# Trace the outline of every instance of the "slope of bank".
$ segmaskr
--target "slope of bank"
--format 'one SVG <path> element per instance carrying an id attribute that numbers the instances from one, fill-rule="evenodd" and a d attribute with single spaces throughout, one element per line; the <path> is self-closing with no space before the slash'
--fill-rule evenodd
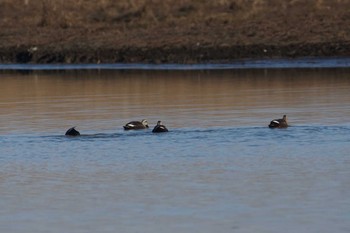
<path id="1" fill-rule="evenodd" d="M 240 0 L 202 1 L 142 0 L 126 1 L 100 0 L 96 1 L 50 0 L 35 1 L 27 0 L 5 0 L 0 3 L 0 63 L 159 63 L 224 63 L 242 59 L 350 56 L 350 0 L 312 0 L 308 1 L 288 0 L 262 0 L 246 1 Z"/>

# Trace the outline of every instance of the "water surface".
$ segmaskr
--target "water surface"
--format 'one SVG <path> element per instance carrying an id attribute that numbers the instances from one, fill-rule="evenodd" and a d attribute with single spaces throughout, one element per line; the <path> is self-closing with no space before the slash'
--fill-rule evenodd
<path id="1" fill-rule="evenodd" d="M 0 73 L 0 167 L 0 232 L 247 232 L 349 232 L 350 228 L 350 107 L 350 69 L 333 69 L 244 70 L 148 71 L 65 70 L 59 71 L 4 71 Z M 161 119 L 171 132 L 163 134 L 152 134 L 150 130 L 124 132 L 121 126 L 129 121 L 147 119 L 152 127 Z M 287 113 L 291 128 L 279 130 L 272 130 L 266 127 L 271 119 L 281 117 Z M 65 137 L 64 133 L 70 126 L 76 126 L 83 136 L 74 138 Z"/>

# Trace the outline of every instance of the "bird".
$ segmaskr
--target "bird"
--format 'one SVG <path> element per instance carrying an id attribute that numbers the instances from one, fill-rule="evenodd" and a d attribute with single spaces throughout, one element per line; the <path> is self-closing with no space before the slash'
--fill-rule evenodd
<path id="1" fill-rule="evenodd" d="M 132 121 L 128 123 L 124 126 L 123 125 L 124 129 L 125 130 L 133 130 L 144 129 L 149 128 L 147 120 L 143 119 L 142 121 Z"/>
<path id="2" fill-rule="evenodd" d="M 163 125 L 162 125 L 161 121 L 158 121 L 157 124 L 152 131 L 154 133 L 168 132 L 168 129 Z"/>
<path id="3" fill-rule="evenodd" d="M 80 132 L 75 129 L 75 127 L 71 127 L 73 128 L 68 129 L 65 134 L 67 136 L 80 136 Z"/>
<path id="4" fill-rule="evenodd" d="M 270 128 L 287 128 L 288 126 L 286 114 L 285 116 L 284 114 L 282 119 L 275 119 L 270 122 L 269 127 Z"/>

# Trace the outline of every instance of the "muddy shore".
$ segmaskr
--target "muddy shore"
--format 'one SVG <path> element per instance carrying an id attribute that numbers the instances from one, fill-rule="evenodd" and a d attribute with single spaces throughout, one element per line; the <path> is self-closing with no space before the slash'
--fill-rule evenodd
<path id="1" fill-rule="evenodd" d="M 225 63 L 242 59 L 286 58 L 305 57 L 329 57 L 350 56 L 350 0 L 312 0 L 308 1 L 288 0 L 257 0 L 253 1 L 231 0 L 224 0 L 213 3 L 186 0 L 178 1 L 163 0 L 107 1 L 72 1 L 44 0 L 40 1 L 22 0 L 5 0 L 0 3 L 0 63 L 146 63 Z"/>

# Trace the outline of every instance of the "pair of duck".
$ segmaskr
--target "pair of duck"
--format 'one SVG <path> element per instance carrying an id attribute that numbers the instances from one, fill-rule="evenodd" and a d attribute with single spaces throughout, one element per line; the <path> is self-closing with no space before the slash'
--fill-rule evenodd
<path id="1" fill-rule="evenodd" d="M 145 129 L 149 128 L 149 126 L 147 120 L 143 119 L 142 121 L 132 121 L 128 123 L 124 126 L 123 125 L 124 130 L 134 130 Z M 168 132 L 168 129 L 160 122 L 162 121 L 158 121 L 156 126 L 153 128 L 152 132 L 155 133 Z"/>
<path id="2" fill-rule="evenodd" d="M 124 130 L 137 130 L 150 128 L 149 127 L 147 120 L 143 119 L 142 121 L 132 121 L 123 126 Z M 168 129 L 160 122 L 162 121 L 158 121 L 156 126 L 154 127 L 152 131 L 153 133 L 157 133 L 168 132 Z M 74 128 L 76 127 L 71 127 L 73 128 L 68 129 L 65 134 L 67 136 L 79 136 L 80 134 L 81 133 Z"/>

